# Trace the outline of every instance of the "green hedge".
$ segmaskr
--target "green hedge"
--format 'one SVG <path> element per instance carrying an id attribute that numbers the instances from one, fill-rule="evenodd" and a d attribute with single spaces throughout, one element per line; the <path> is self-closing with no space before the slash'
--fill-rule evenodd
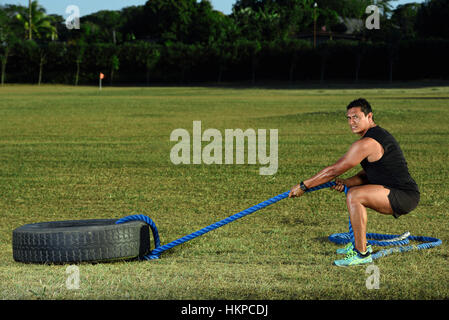
<path id="1" fill-rule="evenodd" d="M 79 61 L 79 84 L 97 84 L 99 72 L 106 74 L 105 84 L 111 83 L 111 72 L 114 68 L 113 84 L 188 83 L 186 82 L 245 81 L 278 80 L 282 81 L 333 80 L 379 80 L 397 80 L 448 79 L 448 72 L 445 61 L 449 55 L 449 40 L 425 40 L 402 41 L 396 44 L 380 43 L 361 43 L 354 41 L 335 40 L 322 43 L 313 49 L 310 41 L 300 40 L 281 41 L 262 43 L 246 40 L 228 44 L 208 46 L 200 45 L 188 45 L 181 43 L 168 43 L 162 45 L 139 41 L 119 45 L 107 44 L 80 44 L 57 42 L 38 44 L 28 41 L 18 42 L 11 48 L 6 67 L 5 83 L 37 83 L 39 75 L 40 66 L 43 56 L 42 83 L 51 83 L 74 84 L 77 71 L 77 61 Z"/>

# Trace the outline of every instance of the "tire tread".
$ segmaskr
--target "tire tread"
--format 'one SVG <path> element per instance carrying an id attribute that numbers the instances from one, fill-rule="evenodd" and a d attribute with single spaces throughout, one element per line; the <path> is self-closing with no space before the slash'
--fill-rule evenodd
<path id="1" fill-rule="evenodd" d="M 89 227 L 89 220 L 80 220 L 80 222 L 73 221 L 72 225 L 59 230 L 50 222 L 45 223 L 42 227 L 38 224 L 21 226 L 13 231 L 13 259 L 19 262 L 42 263 L 96 262 L 126 259 L 141 257 L 148 253 L 150 243 L 148 226 L 144 222 L 134 221 L 116 225 L 111 221 L 105 221 L 104 226 L 96 224 L 94 228 Z"/>

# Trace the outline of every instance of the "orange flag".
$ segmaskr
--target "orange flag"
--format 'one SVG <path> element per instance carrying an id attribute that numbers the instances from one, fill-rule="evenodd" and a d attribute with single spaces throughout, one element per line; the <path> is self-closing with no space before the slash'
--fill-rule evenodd
<path id="1" fill-rule="evenodd" d="M 102 73 L 100 73 L 100 79 L 104 79 L 104 74 Z"/>

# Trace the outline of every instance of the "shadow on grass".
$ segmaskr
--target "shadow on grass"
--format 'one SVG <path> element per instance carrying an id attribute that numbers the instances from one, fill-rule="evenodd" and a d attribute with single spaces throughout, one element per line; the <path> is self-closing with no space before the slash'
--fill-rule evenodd
<path id="1" fill-rule="evenodd" d="M 325 237 L 316 237 L 312 239 L 312 240 L 316 241 L 320 243 L 333 244 L 329 239 L 327 236 Z"/>

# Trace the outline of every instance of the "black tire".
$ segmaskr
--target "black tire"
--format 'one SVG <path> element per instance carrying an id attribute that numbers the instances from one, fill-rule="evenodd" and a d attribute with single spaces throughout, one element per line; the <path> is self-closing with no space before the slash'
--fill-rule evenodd
<path id="1" fill-rule="evenodd" d="M 102 262 L 127 259 L 140 258 L 147 254 L 150 248 L 149 226 L 144 221 L 132 221 L 115 225 L 116 219 L 93 219 L 91 220 L 59 221 L 45 222 L 24 225 L 14 230 L 12 240 L 14 261 L 30 263 L 55 263 Z"/>

